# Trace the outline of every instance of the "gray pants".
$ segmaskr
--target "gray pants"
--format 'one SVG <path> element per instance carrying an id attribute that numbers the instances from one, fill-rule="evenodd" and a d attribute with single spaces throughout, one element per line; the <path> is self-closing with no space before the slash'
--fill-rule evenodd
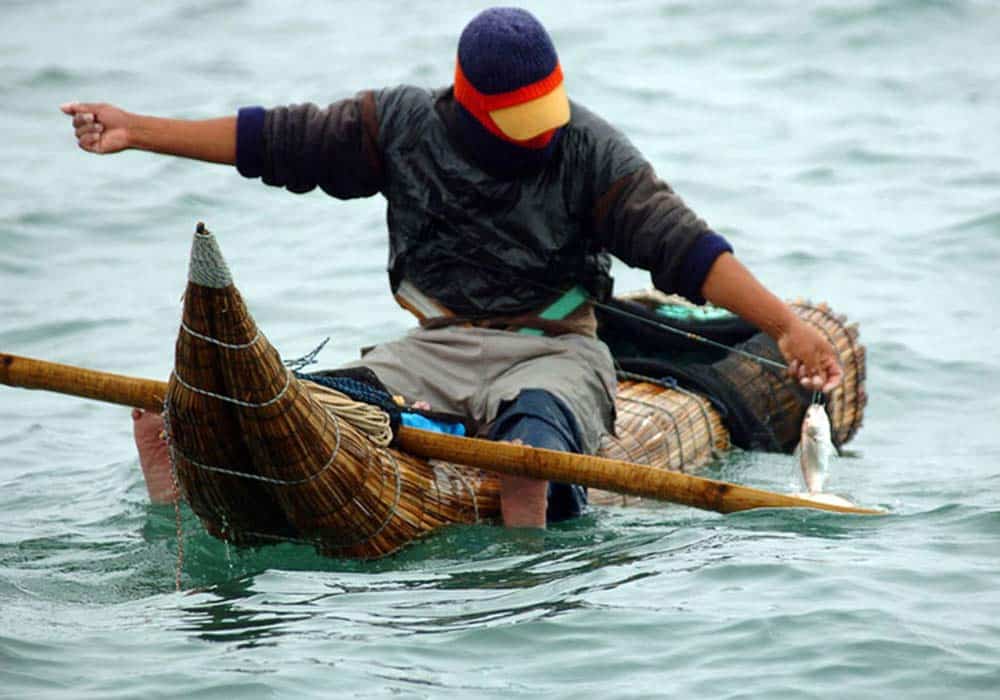
<path id="1" fill-rule="evenodd" d="M 606 345 L 597 339 L 575 334 L 552 337 L 535 336 L 484 328 L 450 327 L 435 330 L 415 329 L 401 339 L 377 346 L 361 359 L 347 365 L 370 367 L 391 392 L 402 395 L 408 403 L 419 400 L 428 402 L 433 409 L 467 416 L 486 427 L 496 416 L 502 404 L 515 398 L 523 389 L 543 389 L 565 402 L 576 418 L 585 450 L 589 453 L 597 452 L 601 435 L 613 429 L 616 382 L 612 358 Z"/>

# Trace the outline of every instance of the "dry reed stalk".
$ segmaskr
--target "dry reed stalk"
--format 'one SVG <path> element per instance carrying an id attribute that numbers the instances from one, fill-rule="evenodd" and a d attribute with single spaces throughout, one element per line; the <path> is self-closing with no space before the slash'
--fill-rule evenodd
<path id="1" fill-rule="evenodd" d="M 730 449 L 729 434 L 718 411 L 704 398 L 691 393 L 646 382 L 625 381 L 620 383 L 616 400 L 617 416 L 615 436 L 607 435 L 603 438 L 599 456 L 629 461 L 686 473 L 696 471 L 712 460 L 716 453 Z M 636 505 L 644 499 L 592 489 L 588 495 L 591 502 L 600 505 Z"/>
<path id="2" fill-rule="evenodd" d="M 232 541 L 253 542 L 288 537 L 312 542 L 325 554 L 365 558 L 383 556 L 445 524 L 475 522 L 495 517 L 499 511 L 498 482 L 476 470 L 436 466 L 396 451 L 375 447 L 364 434 L 323 407 L 308 388 L 285 368 L 276 350 L 258 330 L 230 276 L 211 235 L 202 230 L 196 234 L 192 262 L 192 279 L 185 297 L 184 325 L 178 340 L 177 369 L 167 391 L 180 486 L 211 533 Z M 245 472 L 245 477 L 222 474 L 210 468 L 220 466 Z"/>
<path id="3" fill-rule="evenodd" d="M 241 544 L 257 542 L 253 532 L 291 534 L 292 530 L 283 512 L 265 485 L 259 481 L 205 468 L 209 467 L 256 475 L 251 456 L 242 438 L 242 431 L 232 406 L 215 398 L 188 388 L 195 387 L 204 391 L 225 394 L 227 389 L 219 371 L 225 364 L 226 350 L 181 328 L 177 341 L 174 372 L 168 385 L 166 412 L 171 451 L 181 492 L 210 532 L 221 539 Z M 226 297 L 216 290 L 190 282 L 186 290 L 183 317 L 184 326 L 205 338 L 219 335 L 221 329 L 213 322 L 210 310 Z"/>

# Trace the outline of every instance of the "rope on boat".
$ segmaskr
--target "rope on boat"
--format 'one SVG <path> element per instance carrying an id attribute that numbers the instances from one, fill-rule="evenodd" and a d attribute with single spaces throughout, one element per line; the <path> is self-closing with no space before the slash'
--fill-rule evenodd
<path id="1" fill-rule="evenodd" d="M 262 335 L 259 329 L 253 339 L 246 343 L 238 344 L 227 343 L 206 335 L 200 333 L 191 329 L 182 319 L 181 324 L 181 330 L 196 338 L 227 349 L 235 349 L 237 350 L 250 348 L 254 345 L 261 339 Z"/>
<path id="2" fill-rule="evenodd" d="M 291 384 L 291 372 L 286 372 L 286 381 L 284 386 L 273 398 L 261 403 L 256 403 L 244 401 L 196 387 L 188 383 L 179 375 L 175 369 L 171 375 L 185 388 L 195 393 L 214 398 L 236 405 L 246 408 L 254 408 L 254 409 L 267 407 L 276 403 L 283 398 Z"/>
<path id="3" fill-rule="evenodd" d="M 319 354 L 328 343 L 331 337 L 327 337 L 315 348 L 301 357 L 293 360 L 284 360 L 283 364 L 290 369 L 297 372 L 307 366 L 318 363 L 316 359 Z"/>
<path id="4" fill-rule="evenodd" d="M 349 548 L 363 545 L 378 536 L 384 530 L 397 514 L 402 493 L 402 478 L 401 469 L 398 461 L 394 454 L 390 451 L 379 451 L 379 458 L 387 457 L 392 461 L 394 477 L 394 496 L 392 504 L 385 517 L 375 530 L 369 534 L 360 537 L 354 540 L 343 543 L 337 543 L 336 546 L 340 548 Z"/>
<path id="5" fill-rule="evenodd" d="M 177 591 L 181 591 L 181 579 L 184 559 L 182 521 L 180 507 L 180 488 L 177 473 L 177 458 L 181 459 L 199 469 L 281 486 L 295 486 L 311 482 L 333 467 L 341 447 L 341 432 L 338 417 L 343 418 L 342 413 L 360 414 L 377 413 L 383 418 L 388 436 L 387 444 L 391 437 L 388 415 L 376 407 L 354 401 L 334 390 L 323 387 L 325 392 L 337 395 L 323 398 L 337 402 L 338 408 L 327 405 L 325 413 L 326 422 L 333 421 L 336 440 L 331 456 L 323 467 L 306 477 L 292 480 L 274 478 L 214 465 L 208 465 L 193 459 L 178 448 L 174 439 L 169 416 L 169 404 L 165 400 L 163 414 L 164 426 L 168 440 L 168 451 L 176 496 L 174 502 L 176 519 L 178 550 L 175 582 Z M 381 523 L 371 533 L 346 543 L 338 543 L 336 547 L 347 548 L 363 545 L 378 536 L 389 524 L 397 514 L 402 493 L 402 471 L 398 460 L 391 451 L 383 450 L 378 453 L 379 458 L 388 458 L 393 465 L 394 483 L 394 495 L 392 503 Z M 319 544 L 324 542 L 320 539 L 307 539 L 248 531 L 243 531 L 250 536 L 283 541 Z M 224 532 L 226 528 L 225 514 L 218 513 Z M 363 417 L 371 425 L 375 423 L 371 416 Z M 478 509 L 475 505 L 477 523 L 478 519 Z"/>
<path id="6" fill-rule="evenodd" d="M 246 472 L 231 468 L 205 464 L 193 459 L 177 447 L 172 435 L 170 435 L 170 447 L 171 457 L 178 456 L 185 461 L 203 470 L 219 473 L 281 486 L 296 486 L 313 481 L 331 468 L 340 452 L 341 438 L 340 426 L 336 415 L 328 412 L 326 417 L 333 418 L 336 438 L 335 446 L 329 459 L 320 469 L 303 478 L 290 480 L 271 477 Z"/>
<path id="7" fill-rule="evenodd" d="M 655 412 L 666 416 L 670 420 L 676 440 L 679 457 L 679 461 L 678 468 L 682 468 L 686 461 L 684 450 L 683 437 L 682 432 L 676 418 L 671 411 L 647 401 L 638 398 L 622 396 L 617 399 L 641 406 Z M 669 447 L 664 440 L 663 449 L 666 456 L 666 462 L 670 467 L 674 467 L 669 450 Z"/>
<path id="8" fill-rule="evenodd" d="M 169 408 L 168 402 L 164 400 L 162 415 L 164 424 L 164 430 L 168 440 L 167 445 L 167 452 L 170 462 L 172 483 L 174 488 L 174 496 L 173 503 L 174 507 L 177 545 L 177 555 L 175 567 L 175 592 L 182 592 L 182 577 L 184 557 L 183 530 L 181 508 L 181 493 L 176 462 L 172 447 L 169 441 L 170 431 Z"/>
<path id="9" fill-rule="evenodd" d="M 393 462 L 395 469 L 395 493 L 393 503 L 385 517 L 378 527 L 370 534 L 360 537 L 355 540 L 343 543 L 337 543 L 333 546 L 340 549 L 346 549 L 362 545 L 373 539 L 383 531 L 397 514 L 402 492 L 402 478 L 401 471 L 398 461 L 394 455 L 387 453 Z M 331 548 L 330 542 L 320 537 L 312 538 L 259 532 L 251 530 L 243 530 L 245 534 L 258 539 L 309 545 L 321 548 Z M 344 506 L 351 502 L 347 501 Z"/>
<path id="10" fill-rule="evenodd" d="M 636 373 L 618 370 L 617 374 L 620 378 L 628 380 L 649 383 L 668 389 L 673 390 L 693 398 L 701 413 L 706 425 L 710 443 L 710 452 L 713 458 L 718 459 L 722 454 L 716 445 L 716 434 L 706 406 L 709 401 L 705 397 L 681 387 L 676 380 L 668 381 Z"/>
<path id="11" fill-rule="evenodd" d="M 324 387 L 321 402 L 328 412 L 349 422 L 365 434 L 378 446 L 385 447 L 392 442 L 392 433 L 388 414 L 377 407 L 355 401 L 340 392 Z M 179 384 L 190 391 L 246 408 L 263 408 L 274 404 L 284 397 L 291 383 L 292 373 L 287 372 L 285 385 L 275 396 L 265 402 L 257 403 L 249 402 L 195 387 L 187 382 L 174 370 L 172 374 Z"/>
<path id="12" fill-rule="evenodd" d="M 393 440 L 389 414 L 376 406 L 354 400 L 345 394 L 329 387 L 318 384 L 310 387 L 310 394 L 332 414 L 347 421 L 363 433 L 379 447 L 387 447 Z"/>

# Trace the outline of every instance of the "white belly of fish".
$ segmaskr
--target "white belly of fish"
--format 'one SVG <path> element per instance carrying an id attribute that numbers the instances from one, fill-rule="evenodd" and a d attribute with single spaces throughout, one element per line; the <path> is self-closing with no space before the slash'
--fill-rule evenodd
<path id="1" fill-rule="evenodd" d="M 828 473 L 829 460 L 832 452 L 832 446 L 824 445 L 820 440 L 806 440 L 800 445 L 799 456 L 801 468 L 807 491 L 811 494 L 822 493 Z"/>

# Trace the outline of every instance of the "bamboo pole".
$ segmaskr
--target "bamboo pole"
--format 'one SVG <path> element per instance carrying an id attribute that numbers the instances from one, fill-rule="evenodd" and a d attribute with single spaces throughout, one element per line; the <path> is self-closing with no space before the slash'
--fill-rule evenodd
<path id="1" fill-rule="evenodd" d="M 167 391 L 167 382 L 110 373 L 4 353 L 0 353 L 0 384 L 23 388 L 49 391 L 131 407 L 135 407 L 161 412 Z"/>
<path id="2" fill-rule="evenodd" d="M 623 461 L 472 438 L 465 438 L 402 427 L 399 431 L 399 446 L 408 453 L 427 458 L 443 459 L 460 464 L 504 473 L 563 482 L 577 483 L 588 487 L 671 502 L 721 513 L 732 513 L 758 508 L 810 508 L 843 513 L 870 515 L 885 514 L 879 510 L 825 503 L 808 499 Z"/>
<path id="3" fill-rule="evenodd" d="M 809 508 L 843 513 L 873 515 L 885 513 L 878 510 L 824 503 L 798 497 L 622 461 L 469 438 L 463 438 L 403 427 L 399 432 L 399 445 L 405 451 L 421 457 L 437 459 L 504 473 L 579 484 L 589 487 L 672 502 L 722 513 L 729 513 L 758 508 Z M 167 389 L 165 382 L 108 373 L 18 356 L 0 353 L 0 383 L 16 387 L 51 391 L 128 406 L 159 410 Z"/>

